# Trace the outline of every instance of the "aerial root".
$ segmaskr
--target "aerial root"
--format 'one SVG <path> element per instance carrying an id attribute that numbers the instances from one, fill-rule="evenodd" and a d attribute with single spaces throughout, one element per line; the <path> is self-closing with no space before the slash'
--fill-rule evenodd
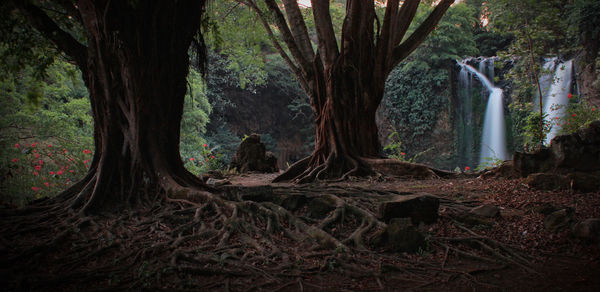
<path id="1" fill-rule="evenodd" d="M 185 277 L 189 275 L 207 276 L 208 282 L 196 282 L 194 287 L 219 287 L 227 277 L 251 279 L 262 289 L 315 289 L 316 285 L 307 280 L 313 275 L 334 272 L 350 276 L 371 277 L 377 287 L 382 287 L 382 265 L 373 262 L 387 258 L 385 253 L 373 252 L 367 240 L 369 234 L 387 227 L 371 211 L 382 195 L 396 195 L 377 193 L 370 197 L 363 195 L 367 190 L 335 186 L 316 189 L 312 184 L 278 191 L 290 194 L 304 194 L 309 198 L 325 196 L 334 203 L 334 209 L 322 218 L 304 219 L 302 211 L 289 210 L 274 202 L 229 201 L 215 194 L 196 200 L 188 194 L 178 198 L 174 192 L 145 210 L 110 217 L 90 217 L 67 209 L 57 209 L 54 213 L 36 212 L 27 215 L 6 216 L 7 222 L 39 222 L 43 228 L 19 233 L 2 223 L 4 241 L 10 242 L 18 236 L 23 237 L 0 263 L 3 273 L 25 273 L 33 266 L 41 275 L 48 253 L 62 260 L 53 269 L 71 277 L 87 271 L 101 273 L 96 279 L 110 282 L 113 287 L 122 287 L 127 290 L 142 287 L 160 287 L 160 277 Z M 396 268 L 420 275 L 423 284 L 439 279 L 430 272 L 437 269 L 448 275 L 461 274 L 446 268 L 454 255 L 492 264 L 503 263 L 519 267 L 532 273 L 531 263 L 526 255 L 503 243 L 481 236 L 457 222 L 453 222 L 468 235 L 462 238 L 431 237 L 430 242 L 432 247 L 444 254 L 442 263 L 431 265 L 406 261 Z M 231 280 L 229 284 L 232 291 L 246 289 L 242 282 Z M 393 262 L 401 262 L 402 257 L 394 257 Z M 60 285 L 60 281 L 45 280 Z M 54 219 L 40 222 L 40 218 Z M 41 282 L 35 282 L 36 287 L 41 287 Z M 476 246 L 477 250 L 463 247 Z M 313 173 L 318 178 L 323 174 Z"/>

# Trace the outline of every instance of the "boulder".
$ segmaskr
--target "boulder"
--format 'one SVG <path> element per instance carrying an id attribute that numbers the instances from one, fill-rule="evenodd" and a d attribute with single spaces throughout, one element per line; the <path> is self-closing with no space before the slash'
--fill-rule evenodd
<path id="1" fill-rule="evenodd" d="M 412 224 L 410 218 L 393 218 L 383 230 L 373 235 L 370 241 L 371 244 L 376 247 L 382 247 L 386 250 L 396 252 L 403 252 L 414 253 L 425 247 L 426 242 L 424 235 L 419 232 Z"/>
<path id="2" fill-rule="evenodd" d="M 210 186 L 216 187 L 230 184 L 232 183 L 230 181 L 226 179 L 221 179 L 209 178 L 206 180 L 206 184 Z"/>
<path id="3" fill-rule="evenodd" d="M 526 182 L 530 187 L 541 190 L 565 190 L 570 188 L 570 181 L 566 176 L 557 174 L 549 173 L 535 173 L 527 176 Z"/>
<path id="4" fill-rule="evenodd" d="M 492 205 L 482 205 L 472 208 L 469 212 L 470 214 L 482 217 L 491 218 L 492 218 L 496 217 L 500 215 L 500 208 L 496 206 Z"/>
<path id="5" fill-rule="evenodd" d="M 440 202 L 438 198 L 429 194 L 417 194 L 413 195 L 399 196 L 392 201 L 384 202 L 379 205 L 379 215 L 382 220 L 389 223 L 393 218 L 410 218 L 413 224 L 417 225 L 421 222 L 428 224 L 434 223 L 437 221 Z"/>
<path id="6" fill-rule="evenodd" d="M 573 217 L 574 213 L 573 209 L 569 208 L 564 208 L 550 214 L 545 217 L 544 222 L 544 227 L 552 232 L 557 232 L 569 227 L 570 227 L 573 222 Z"/>
<path id="7" fill-rule="evenodd" d="M 251 134 L 242 141 L 231 161 L 230 165 L 230 169 L 237 169 L 240 173 L 252 171 L 263 172 L 277 172 L 278 170 L 276 157 L 271 153 L 266 151 L 265 145 L 261 142 L 260 135 L 256 134 Z"/>
<path id="8" fill-rule="evenodd" d="M 571 184 L 573 189 L 583 192 L 595 192 L 600 190 L 600 174 L 597 172 L 592 172 L 588 173 L 582 172 L 576 172 L 566 175 Z"/>
<path id="9" fill-rule="evenodd" d="M 547 148 L 543 148 L 531 153 L 527 153 L 515 152 L 513 158 L 513 163 L 514 173 L 522 177 L 526 177 L 533 173 L 548 172 L 552 171 L 554 168 L 554 161 L 552 155 L 552 151 Z"/>
<path id="10" fill-rule="evenodd" d="M 573 235 L 577 237 L 588 241 L 595 242 L 600 242 L 600 218 L 591 218 L 583 221 L 575 225 L 573 229 Z"/>
<path id="11" fill-rule="evenodd" d="M 551 142 L 551 148 L 554 158 L 556 167 L 560 168 L 569 169 L 580 171 L 592 171 L 600 169 L 600 137 L 600 121 L 595 121 L 585 128 L 580 129 L 577 133 L 555 137 Z"/>

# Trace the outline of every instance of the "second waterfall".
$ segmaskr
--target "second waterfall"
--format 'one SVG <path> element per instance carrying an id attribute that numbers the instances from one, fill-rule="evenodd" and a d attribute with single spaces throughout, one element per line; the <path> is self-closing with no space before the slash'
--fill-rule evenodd
<path id="1" fill-rule="evenodd" d="M 488 94 L 489 94 L 484 118 L 479 159 L 479 165 L 484 167 L 491 164 L 497 160 L 509 160 L 510 156 L 507 150 L 506 143 L 506 133 L 504 113 L 503 94 L 502 89 L 494 86 L 491 80 L 494 78 L 493 59 L 485 59 L 480 62 L 479 71 L 465 62 L 467 61 L 458 62 L 461 67 L 461 72 L 460 76 L 466 76 L 470 79 L 473 74 L 482 84 Z M 491 74 L 490 79 L 485 73 Z"/>

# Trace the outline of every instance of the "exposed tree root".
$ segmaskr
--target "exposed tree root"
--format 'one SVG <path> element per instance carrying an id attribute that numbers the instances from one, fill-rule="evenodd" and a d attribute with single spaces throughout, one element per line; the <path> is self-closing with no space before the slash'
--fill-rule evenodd
<path id="1" fill-rule="evenodd" d="M 63 199 L 47 200 L 24 211 L 3 212 L 0 270 L 0 284 L 10 290 L 27 289 L 74 289 L 88 287 L 128 290 L 146 288 L 150 290 L 204 290 L 223 289 L 233 291 L 260 289 L 279 291 L 290 289 L 315 289 L 321 284 L 309 281 L 315 276 L 333 273 L 367 281 L 375 290 L 384 287 L 387 273 L 401 271 L 416 280 L 415 287 L 427 285 L 444 277 L 462 277 L 475 282 L 468 272 L 446 268 L 454 257 L 465 257 L 491 265 L 490 269 L 499 265 L 511 265 L 533 273 L 530 261 L 516 250 L 501 243 L 481 236 L 463 226 L 465 238 L 430 238 L 432 252 L 444 253 L 443 262 L 436 264 L 403 261 L 400 255 L 392 256 L 371 244 L 370 237 L 387 226 L 374 214 L 380 201 L 399 195 L 393 192 L 334 186 L 308 185 L 270 188 L 271 193 L 255 201 L 242 199 L 241 195 L 213 194 L 190 188 L 164 193 L 154 204 L 115 215 L 90 217 L 69 208 L 73 200 Z M 318 198 L 331 203 L 331 209 L 322 215 L 307 212 L 308 203 Z M 291 205 L 292 198 L 301 203 Z M 450 208 L 451 202 L 441 202 Z"/>
<path id="2" fill-rule="evenodd" d="M 432 168 L 421 164 L 405 162 L 394 159 L 377 159 L 360 157 L 354 157 L 347 155 L 338 155 L 332 152 L 323 163 L 311 156 L 305 158 L 293 164 L 283 173 L 274 179 L 273 182 L 281 182 L 290 181 L 296 183 L 308 183 L 316 181 L 322 181 L 333 182 L 345 180 L 352 176 L 388 175 L 398 177 L 423 179 L 456 177 L 458 174 L 448 171 Z"/>

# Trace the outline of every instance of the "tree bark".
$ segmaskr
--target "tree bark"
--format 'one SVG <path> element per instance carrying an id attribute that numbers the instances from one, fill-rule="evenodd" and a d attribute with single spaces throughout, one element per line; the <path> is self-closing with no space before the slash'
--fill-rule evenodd
<path id="1" fill-rule="evenodd" d="M 175 192 L 191 191 L 201 196 L 208 196 L 207 189 L 203 182 L 185 169 L 179 153 L 180 127 L 186 90 L 189 61 L 188 50 L 194 38 L 198 35 L 204 4 L 203 0 L 165 1 L 127 1 L 79 0 L 77 6 L 87 39 L 87 46 L 73 48 L 69 43 L 55 39 L 51 29 L 47 35 L 60 48 L 75 59 L 83 74 L 89 93 L 94 121 L 95 154 L 89 171 L 85 178 L 58 197 L 69 201 L 72 208 L 88 213 L 120 210 L 142 204 L 149 204 L 167 194 Z M 28 12 L 37 11 L 35 5 L 22 10 Z M 43 32 L 45 27 L 41 21 L 36 27 Z M 59 34 L 65 39 L 69 39 L 69 35 Z"/>

